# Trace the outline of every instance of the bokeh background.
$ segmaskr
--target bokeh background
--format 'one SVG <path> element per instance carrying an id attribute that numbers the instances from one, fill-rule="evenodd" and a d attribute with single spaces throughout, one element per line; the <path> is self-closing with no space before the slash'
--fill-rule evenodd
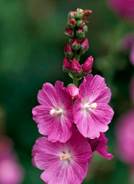
<path id="1" fill-rule="evenodd" d="M 39 184 L 44 183 L 40 180 L 39 176 L 41 172 L 32 166 L 31 157 L 32 146 L 39 135 L 35 124 L 32 119 L 31 112 L 32 107 L 37 104 L 36 97 L 39 88 L 41 88 L 42 84 L 47 81 L 53 82 L 56 80 L 63 80 L 65 83 L 70 82 L 68 76 L 62 72 L 62 63 L 64 55 L 63 49 L 66 39 L 64 32 L 68 12 L 78 7 L 85 9 L 92 9 L 94 13 L 90 18 L 88 37 L 90 41 L 90 49 L 88 54 L 95 56 L 95 64 L 93 74 L 98 73 L 106 77 L 107 82 L 112 89 L 113 95 L 111 104 L 115 111 L 114 119 L 110 125 L 110 129 L 107 135 L 109 138 L 109 149 L 114 155 L 114 159 L 111 161 L 107 161 L 97 156 L 94 159 L 85 184 L 89 183 L 94 184 L 114 184 L 118 183 L 125 184 L 129 184 L 129 167 L 124 163 L 120 161 L 117 152 L 115 131 L 118 118 L 125 112 L 133 106 L 129 96 L 129 85 L 131 77 L 134 73 L 134 69 L 129 59 L 129 51 L 122 50 L 121 43 L 124 36 L 130 32 L 134 32 L 134 24 L 116 15 L 110 8 L 107 3 L 107 0 L 1 0 L 0 3 L 0 117 L 0 129 L 1 135 L 5 135 L 11 138 L 14 143 L 14 150 L 23 169 L 24 175 L 23 184 Z"/>

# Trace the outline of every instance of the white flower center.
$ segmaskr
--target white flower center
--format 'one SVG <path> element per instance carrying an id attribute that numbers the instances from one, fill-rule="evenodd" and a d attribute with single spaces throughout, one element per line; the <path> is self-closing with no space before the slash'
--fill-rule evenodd
<path id="1" fill-rule="evenodd" d="M 97 108 L 97 103 L 91 103 L 91 104 L 88 102 L 87 102 L 83 104 L 83 109 L 87 111 L 89 110 L 93 110 Z"/>
<path id="2" fill-rule="evenodd" d="M 50 111 L 50 115 L 54 116 L 58 116 L 63 114 L 64 112 L 65 111 L 61 108 L 52 108 Z"/>
<path id="3" fill-rule="evenodd" d="M 60 153 L 59 157 L 61 161 L 70 161 L 71 159 L 71 154 L 68 152 L 64 152 Z"/>

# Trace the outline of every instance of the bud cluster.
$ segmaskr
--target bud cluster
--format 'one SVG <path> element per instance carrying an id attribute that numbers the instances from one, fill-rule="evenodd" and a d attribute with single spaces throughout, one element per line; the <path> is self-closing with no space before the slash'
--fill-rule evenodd
<path id="1" fill-rule="evenodd" d="M 94 63 L 94 58 L 91 56 L 90 56 L 81 64 L 80 62 L 81 56 L 87 52 L 89 48 L 89 42 L 87 38 L 86 37 L 86 33 L 88 30 L 88 29 L 87 25 L 89 16 L 93 13 L 91 12 L 93 11 L 89 10 L 76 9 L 75 11 L 71 11 L 68 16 L 68 20 L 67 25 L 65 30 L 65 34 L 69 39 L 68 38 L 68 42 L 65 46 L 64 51 L 65 55 L 64 62 L 64 70 L 72 74 L 72 76 L 76 76 L 76 75 L 80 77 L 89 73 L 92 71 L 93 61 Z"/>

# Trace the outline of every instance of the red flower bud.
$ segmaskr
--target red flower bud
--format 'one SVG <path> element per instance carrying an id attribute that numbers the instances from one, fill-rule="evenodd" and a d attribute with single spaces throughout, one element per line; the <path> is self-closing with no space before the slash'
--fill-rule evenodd
<path id="1" fill-rule="evenodd" d="M 75 19 L 73 18 L 71 18 L 71 20 L 70 18 L 68 22 L 69 26 L 74 27 L 75 27 L 75 26 L 77 23 Z"/>
<path id="2" fill-rule="evenodd" d="M 70 19 L 71 18 L 74 18 L 76 15 L 76 11 L 71 11 L 69 14 Z"/>
<path id="3" fill-rule="evenodd" d="M 64 52 L 67 53 L 72 52 L 72 48 L 70 44 L 66 44 L 64 48 Z"/>
<path id="4" fill-rule="evenodd" d="M 82 70 L 81 66 L 79 62 L 79 61 L 74 58 L 71 63 L 71 69 L 73 72 L 80 73 Z"/>
<path id="5" fill-rule="evenodd" d="M 72 41 L 72 48 L 75 50 L 79 50 L 80 48 L 80 44 L 78 40 L 76 39 Z"/>
<path id="6" fill-rule="evenodd" d="M 76 35 L 79 39 L 81 39 L 85 38 L 85 33 L 83 29 L 81 28 L 77 30 Z"/>
<path id="7" fill-rule="evenodd" d="M 82 66 L 82 69 L 84 73 L 88 73 L 92 71 L 92 70 L 94 59 L 92 56 L 88 57 L 87 59 Z"/>
<path id="8" fill-rule="evenodd" d="M 65 69 L 70 70 L 71 68 L 71 63 L 65 56 L 63 63 L 64 70 Z"/>
<path id="9" fill-rule="evenodd" d="M 70 28 L 66 28 L 65 32 L 65 36 L 66 35 L 70 37 L 73 37 L 74 33 L 74 31 Z"/>
<path id="10" fill-rule="evenodd" d="M 79 89 L 76 85 L 72 84 L 69 84 L 67 87 L 67 91 L 73 99 L 79 95 Z"/>
<path id="11" fill-rule="evenodd" d="M 91 10 L 84 10 L 84 16 L 90 16 L 91 15 L 93 11 Z"/>
<path id="12" fill-rule="evenodd" d="M 89 48 L 89 42 L 87 38 L 83 40 L 81 44 L 81 47 L 84 52 L 86 52 Z"/>

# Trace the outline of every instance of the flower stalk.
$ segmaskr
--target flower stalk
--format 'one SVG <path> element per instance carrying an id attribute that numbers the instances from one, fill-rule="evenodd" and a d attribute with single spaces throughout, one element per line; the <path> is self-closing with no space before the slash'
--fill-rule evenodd
<path id="1" fill-rule="evenodd" d="M 92 13 L 92 11 L 90 10 L 83 10 L 78 8 L 74 11 L 71 11 L 68 15 L 67 25 L 65 30 L 65 34 L 68 38 L 68 41 L 65 46 L 64 51 L 65 55 L 63 67 L 64 71 L 66 71 L 73 80 L 74 84 L 78 85 L 79 81 L 79 80 L 92 71 L 92 67 L 93 63 L 94 60 L 92 56 L 89 57 L 91 59 L 88 59 L 84 62 L 81 61 L 81 56 L 85 54 L 88 51 L 89 47 L 89 42 L 87 38 L 86 39 L 86 34 L 88 30 L 88 25 L 87 27 L 89 17 Z"/>

